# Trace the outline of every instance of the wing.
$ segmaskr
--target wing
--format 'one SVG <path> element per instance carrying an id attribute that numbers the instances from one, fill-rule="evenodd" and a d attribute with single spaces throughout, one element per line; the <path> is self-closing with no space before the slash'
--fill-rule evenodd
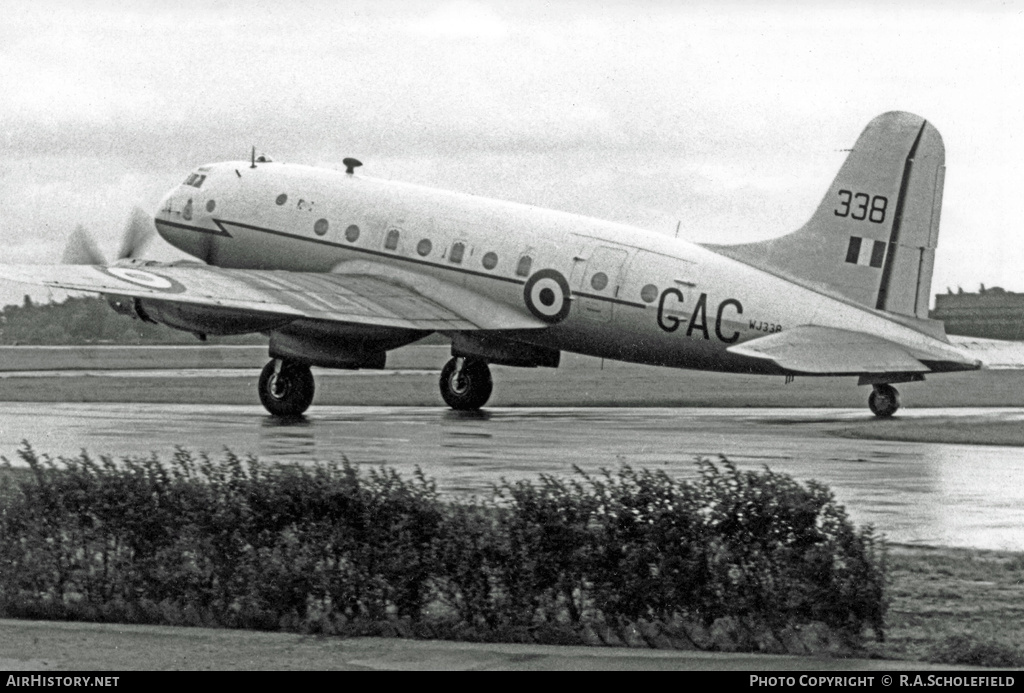
<path id="1" fill-rule="evenodd" d="M 201 265 L 159 265 L 142 262 L 127 262 L 108 267 L 73 265 L 0 265 L 0 279 L 68 290 L 136 297 L 171 302 L 369 325 L 427 330 L 480 330 L 535 329 L 547 326 L 529 314 L 471 291 L 428 276 L 360 263 L 343 273 L 325 273 L 224 269 Z"/>
<path id="2" fill-rule="evenodd" d="M 884 373 L 921 373 L 939 370 L 969 370 L 979 368 L 979 363 L 957 349 L 922 335 L 921 340 L 931 340 L 914 346 L 902 345 L 871 334 L 821 326 L 806 325 L 756 339 L 728 348 L 729 352 L 772 361 L 781 367 L 794 372 L 821 375 Z"/>

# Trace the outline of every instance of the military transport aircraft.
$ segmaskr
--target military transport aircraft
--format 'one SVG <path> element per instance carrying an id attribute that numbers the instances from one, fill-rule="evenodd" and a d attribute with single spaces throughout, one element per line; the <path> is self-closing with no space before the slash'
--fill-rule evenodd
<path id="1" fill-rule="evenodd" d="M 275 162 L 265 157 L 199 166 L 165 197 L 154 217 L 155 228 L 166 241 L 202 261 L 161 264 L 136 258 L 141 239 L 128 237 L 117 262 L 106 266 L 86 241 L 77 266 L 0 266 L 0 278 L 104 295 L 117 312 L 205 336 L 260 332 L 269 337 L 269 357 L 258 384 L 261 402 L 275 416 L 297 416 L 309 408 L 315 391 L 310 367 L 383 369 L 387 352 L 438 331 L 451 338 L 451 357 L 440 374 L 441 397 L 454 409 L 478 409 L 493 391 L 489 364 L 557 368 L 561 351 L 659 366 L 785 376 L 858 376 L 861 385 L 872 385 L 868 406 L 878 417 L 890 417 L 900 406 L 895 384 L 923 380 L 925 374 L 978 369 L 983 362 L 945 336 L 943 325 L 927 318 L 944 180 L 944 149 L 940 133 L 921 116 L 891 111 L 872 120 L 858 139 L 812 218 L 794 233 L 765 241 L 732 246 L 702 245 L 624 225 L 533 207 L 357 175 L 358 160 L 344 159 L 345 172 Z"/>

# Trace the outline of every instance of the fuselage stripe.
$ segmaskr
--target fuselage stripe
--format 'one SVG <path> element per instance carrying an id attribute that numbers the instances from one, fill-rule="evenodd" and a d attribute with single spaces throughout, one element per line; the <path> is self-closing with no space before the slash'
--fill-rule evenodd
<path id="1" fill-rule="evenodd" d="M 427 267 L 444 269 L 466 274 L 488 278 L 521 285 L 525 284 L 525 280 L 514 279 L 458 267 L 444 265 L 394 254 L 326 240 L 300 236 L 289 233 L 242 223 L 214 220 L 219 225 L 236 226 L 245 229 L 296 240 L 304 241 L 316 244 L 339 248 L 390 259 L 398 260 Z"/>
<path id="2" fill-rule="evenodd" d="M 644 309 L 646 309 L 647 305 L 615 298 L 582 292 L 573 292 L 573 295 L 581 297 L 589 298 L 617 304 Z"/>
<path id="3" fill-rule="evenodd" d="M 168 227 L 189 230 L 210 235 L 221 236 L 231 238 L 230 234 L 222 227 L 218 224 L 218 230 L 190 225 L 159 219 L 154 219 L 155 225 L 163 225 Z"/>
<path id="4" fill-rule="evenodd" d="M 399 255 L 321 239 L 309 238 L 281 231 L 239 222 L 214 219 L 214 223 L 222 230 L 218 232 L 207 228 L 160 220 L 156 220 L 156 224 L 164 224 L 175 228 L 224 237 L 233 238 L 225 227 L 233 226 L 248 230 L 347 250 L 433 268 L 437 268 L 454 272 L 525 286 L 526 280 L 517 279 L 483 272 L 406 257 Z M 573 295 L 641 309 L 648 309 L 647 305 L 615 298 L 574 291 Z"/>

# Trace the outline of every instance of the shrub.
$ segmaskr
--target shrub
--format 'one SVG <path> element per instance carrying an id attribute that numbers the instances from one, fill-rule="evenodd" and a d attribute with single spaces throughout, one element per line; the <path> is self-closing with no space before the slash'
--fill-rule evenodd
<path id="1" fill-rule="evenodd" d="M 385 467 L 364 473 L 346 461 L 308 465 L 266 465 L 228 453 L 219 461 L 179 449 L 170 461 L 80 457 L 56 460 L 37 454 L 26 444 L 18 453 L 31 472 L 6 479 L 0 493 L 0 614 L 19 616 L 334 632 L 455 633 L 469 639 L 579 639 L 585 631 L 685 635 L 704 647 L 781 648 L 797 627 L 817 622 L 855 643 L 866 627 L 881 635 L 885 608 L 885 554 L 870 528 L 856 530 L 827 488 L 812 481 L 805 486 L 770 470 L 741 472 L 728 462 L 699 462 L 696 480 L 675 480 L 662 473 L 625 467 L 590 477 L 580 471 L 570 480 L 543 475 L 536 481 L 501 482 L 487 498 L 463 502 L 441 501 L 434 483 L 419 472 L 407 480 Z M 707 635 L 729 631 L 727 640 Z"/>
<path id="2" fill-rule="evenodd" d="M 939 663 L 1002 668 L 1015 668 L 1024 666 L 1024 656 L 1018 649 L 991 639 L 982 639 L 969 633 L 949 636 L 933 647 L 929 653 L 928 661 Z"/>

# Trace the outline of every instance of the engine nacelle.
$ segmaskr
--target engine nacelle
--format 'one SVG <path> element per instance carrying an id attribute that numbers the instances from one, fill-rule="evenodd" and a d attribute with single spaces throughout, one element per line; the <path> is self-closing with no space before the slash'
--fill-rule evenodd
<path id="1" fill-rule="evenodd" d="M 307 319 L 299 319 L 281 329 L 273 331 L 270 336 L 269 356 L 312 366 L 343 369 L 384 369 L 387 351 L 408 344 L 429 335 L 430 331 L 346 324 Z"/>
<path id="2" fill-rule="evenodd" d="M 560 351 L 533 345 L 483 333 L 457 333 L 449 334 L 452 340 L 451 354 L 456 357 L 470 357 L 482 359 L 488 363 L 520 367 L 543 367 L 558 368 L 560 361 Z"/>
<path id="3" fill-rule="evenodd" d="M 115 312 L 150 323 L 161 324 L 177 329 L 201 335 L 231 335 L 270 331 L 282 327 L 292 321 L 292 317 L 273 314 L 263 314 L 227 308 L 186 304 L 118 295 L 107 295 L 106 300 Z"/>
<path id="4" fill-rule="evenodd" d="M 146 322 L 155 323 L 155 321 L 149 318 L 141 308 L 140 299 L 135 297 L 119 295 L 103 295 L 108 304 L 116 313 Z"/>

